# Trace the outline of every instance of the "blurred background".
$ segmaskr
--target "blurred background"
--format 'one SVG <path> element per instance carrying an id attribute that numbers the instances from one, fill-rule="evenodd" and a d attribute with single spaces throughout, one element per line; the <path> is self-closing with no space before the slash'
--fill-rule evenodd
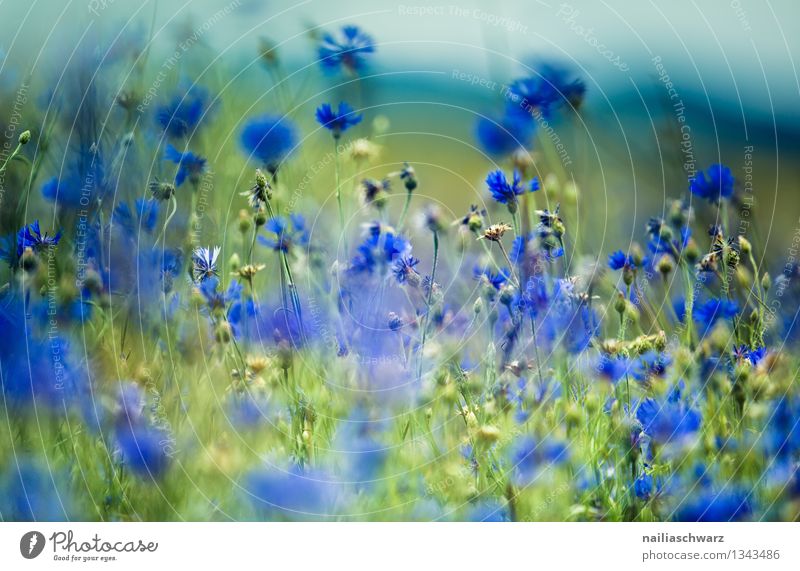
<path id="1" fill-rule="evenodd" d="M 415 165 L 422 181 L 420 192 L 441 201 L 453 217 L 487 198 L 483 180 L 494 162 L 475 143 L 477 119 L 499 115 L 505 103 L 504 86 L 546 61 L 574 68 L 588 88 L 579 113 L 553 118 L 532 143 L 533 156 L 538 159 L 541 137 L 556 138 L 565 147 L 560 166 L 544 161 L 540 176 L 552 171 L 579 184 L 578 220 L 572 220 L 578 243 L 601 255 L 641 236 L 648 216 L 662 213 L 669 198 L 686 197 L 686 176 L 719 161 L 728 165 L 741 184 L 751 166 L 755 214 L 768 255 L 787 256 L 800 212 L 797 201 L 800 84 L 795 62 L 800 56 L 798 8 L 794 1 L 721 0 L 652 2 L 518 1 L 407 4 L 373 0 L 276 2 L 243 0 L 47 2 L 2 4 L 0 23 L 0 117 L 7 126 L 17 112 L 35 133 L 47 103 L 68 97 L 75 74 L 104 70 L 98 102 L 112 119 L 121 111 L 113 102 L 134 83 L 145 89 L 158 81 L 156 101 L 183 79 L 208 87 L 215 98 L 215 113 L 225 114 L 224 127 L 205 132 L 203 145 L 213 169 L 235 180 L 250 177 L 251 167 L 237 146 L 237 134 L 246 118 L 265 112 L 285 113 L 297 121 L 310 142 L 325 144 L 313 120 L 313 109 L 323 101 L 350 100 L 367 118 L 357 135 L 368 135 L 385 148 L 371 175 L 379 177 L 406 161 Z M 315 37 L 353 23 L 372 36 L 378 49 L 360 80 L 324 77 L 315 63 Z M 328 197 L 330 189 L 318 187 L 327 177 L 313 177 L 310 196 Z M 114 59 L 133 43 L 142 57 L 121 62 Z M 280 77 L 265 67 L 265 50 L 280 63 Z M 59 174 L 58 161 L 44 168 L 46 176 Z M 294 166 L 293 178 L 301 179 L 304 167 Z M 20 105 L 20 81 L 27 85 Z M 17 137 L 7 130 L 4 141 Z"/>

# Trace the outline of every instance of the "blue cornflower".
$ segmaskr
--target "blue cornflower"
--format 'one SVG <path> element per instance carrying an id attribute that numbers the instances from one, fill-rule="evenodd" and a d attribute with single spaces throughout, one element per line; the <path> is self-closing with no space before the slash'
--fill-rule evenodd
<path id="1" fill-rule="evenodd" d="M 770 454 L 780 458 L 795 460 L 800 447 L 800 424 L 797 420 L 800 416 L 800 399 L 785 394 L 774 403 L 767 427 L 763 430 L 761 438 L 767 450 Z"/>
<path id="2" fill-rule="evenodd" d="M 358 246 L 356 255 L 352 260 L 349 269 L 349 273 L 384 274 L 386 268 L 398 258 L 410 254 L 411 246 L 407 239 L 400 235 L 396 235 L 393 231 L 382 229 L 379 225 L 371 228 L 369 233 L 362 243 Z"/>
<path id="3" fill-rule="evenodd" d="M 264 115 L 252 119 L 247 122 L 240 136 L 240 142 L 243 148 L 251 155 L 257 158 L 264 164 L 268 171 L 274 174 L 298 144 L 298 134 L 294 123 L 287 118 L 275 115 Z"/>
<path id="4" fill-rule="evenodd" d="M 83 520 L 89 517 L 76 509 L 80 504 L 73 501 L 69 488 L 69 477 L 51 464 L 46 465 L 18 451 L 15 456 L 6 460 L 0 468 L 0 512 L 5 522 L 20 521 L 60 521 Z"/>
<path id="5" fill-rule="evenodd" d="M 634 492 L 637 497 L 646 502 L 661 493 L 663 485 L 660 478 L 655 478 L 650 474 L 646 472 L 642 472 L 634 482 Z"/>
<path id="6" fill-rule="evenodd" d="M 208 109 L 209 94 L 205 88 L 195 85 L 182 92 L 175 95 L 169 102 L 156 108 L 156 121 L 168 135 L 175 138 L 182 138 L 195 130 Z"/>
<path id="7" fill-rule="evenodd" d="M 564 443 L 553 441 L 539 442 L 532 437 L 527 436 L 522 438 L 512 446 L 510 461 L 512 465 L 513 473 L 512 479 L 516 485 L 524 487 L 530 484 L 535 480 L 546 470 L 554 466 L 564 463 L 568 458 L 568 451 Z"/>
<path id="8" fill-rule="evenodd" d="M 636 266 L 631 255 L 627 255 L 620 250 L 618 250 L 609 255 L 608 260 L 608 265 L 611 270 L 619 270 L 627 267 L 628 268 L 634 269 Z"/>
<path id="9" fill-rule="evenodd" d="M 372 37 L 362 31 L 357 26 L 349 25 L 342 28 L 342 41 L 339 40 L 329 33 L 324 34 L 318 52 L 320 63 L 324 70 L 328 72 L 334 72 L 343 67 L 349 73 L 355 74 L 364 69 L 367 60 L 366 55 L 373 53 L 375 49 Z"/>
<path id="10" fill-rule="evenodd" d="M 125 467 L 138 476 L 156 479 L 163 475 L 168 468 L 170 459 L 167 453 L 168 449 L 164 444 L 170 442 L 167 432 L 139 424 L 133 424 L 124 421 L 120 424 L 116 433 L 116 442 Z"/>
<path id="11" fill-rule="evenodd" d="M 633 375 L 638 381 L 643 382 L 654 376 L 659 377 L 663 377 L 672 361 L 669 355 L 665 353 L 659 353 L 653 350 L 650 350 L 639 357 L 634 366 L 633 370 L 631 371 Z"/>
<path id="12" fill-rule="evenodd" d="M 39 220 L 35 220 L 31 225 L 25 226 L 18 232 L 17 241 L 17 256 L 20 257 L 26 248 L 31 248 L 35 253 L 39 253 L 58 244 L 61 237 L 61 231 L 58 231 L 54 236 L 50 236 L 46 233 L 42 235 L 40 228 Z"/>
<path id="13" fill-rule="evenodd" d="M 741 345 L 734 347 L 733 352 L 734 360 L 737 362 L 742 362 L 746 361 L 751 363 L 752 365 L 756 365 L 763 359 L 766 354 L 766 348 L 762 346 L 752 350 L 751 351 L 747 345 Z"/>
<path id="14" fill-rule="evenodd" d="M 197 247 L 192 254 L 192 269 L 193 277 L 195 282 L 200 282 L 213 277 L 218 276 L 217 265 L 217 260 L 221 249 L 218 245 L 213 248 Z"/>
<path id="15" fill-rule="evenodd" d="M 529 233 L 526 235 L 520 235 L 515 237 L 509 251 L 509 258 L 512 264 L 522 264 L 525 260 L 525 256 L 528 249 L 528 245 L 532 243 L 536 235 L 533 233 Z"/>
<path id="16" fill-rule="evenodd" d="M 733 193 L 735 180 L 729 168 L 720 164 L 714 164 L 709 167 L 705 173 L 701 171 L 691 178 L 689 182 L 691 192 L 699 197 L 707 200 L 712 203 L 717 203 L 722 199 L 729 199 Z"/>
<path id="17" fill-rule="evenodd" d="M 473 270 L 473 274 L 476 279 L 481 280 L 485 279 L 487 283 L 493 287 L 494 289 L 499 291 L 508 280 L 510 276 L 509 268 L 501 268 L 495 273 L 491 272 L 488 268 L 481 268 L 476 266 Z"/>
<path id="18" fill-rule="evenodd" d="M 305 225 L 305 220 L 300 214 L 292 214 L 289 220 L 281 216 L 270 219 L 265 225 L 265 230 L 274 234 L 275 238 L 258 236 L 259 243 L 273 250 L 288 252 L 293 245 L 298 245 L 303 246 L 308 244 L 309 239 L 309 235 Z"/>
<path id="19" fill-rule="evenodd" d="M 712 329 L 714 324 L 720 319 L 730 319 L 736 316 L 739 311 L 738 305 L 734 302 L 729 300 L 712 298 L 704 302 L 696 302 L 693 307 L 692 312 L 692 316 L 695 322 L 698 326 L 698 331 L 703 335 Z"/>
<path id="20" fill-rule="evenodd" d="M 222 310 L 240 300 L 242 290 L 242 286 L 237 280 L 232 280 L 229 285 L 228 289 L 224 292 L 218 291 L 219 280 L 215 275 L 199 283 L 199 290 L 206 301 L 207 307 L 211 313 Z"/>
<path id="21" fill-rule="evenodd" d="M 164 158 L 178 165 L 178 169 L 175 176 L 175 187 L 179 186 L 188 178 L 194 184 L 198 184 L 200 175 L 204 172 L 206 164 L 206 159 L 190 151 L 182 152 L 178 151 L 174 146 L 168 143 L 165 150 Z"/>
<path id="22" fill-rule="evenodd" d="M 508 508 L 494 500 L 485 500 L 470 508 L 465 519 L 472 522 L 506 522 L 511 521 Z"/>
<path id="23" fill-rule="evenodd" d="M 667 399 L 657 401 L 649 397 L 640 403 L 636 411 L 636 418 L 642 427 L 642 431 L 646 434 L 655 442 L 663 445 L 670 444 L 682 445 L 690 443 L 697 436 L 701 422 L 701 416 L 699 412 L 673 394 Z"/>
<path id="24" fill-rule="evenodd" d="M 648 222 L 647 227 L 647 232 L 649 237 L 648 248 L 654 256 L 653 262 L 657 254 L 668 254 L 677 259 L 679 253 L 687 246 L 691 237 L 691 230 L 688 225 L 685 225 L 677 227 L 668 225 L 663 218 L 657 217 L 651 217 Z"/>
<path id="25" fill-rule="evenodd" d="M 294 465 L 286 469 L 271 468 L 254 471 L 248 475 L 244 487 L 260 517 L 274 520 L 276 516 L 291 519 L 311 518 L 329 515 L 337 495 L 337 485 L 330 481 L 330 477 L 322 473 L 309 470 Z"/>
<path id="26" fill-rule="evenodd" d="M 618 382 L 622 378 L 631 373 L 634 366 L 634 362 L 627 358 L 622 356 L 614 356 L 602 355 L 598 361 L 596 369 L 600 376 L 614 383 Z"/>
<path id="27" fill-rule="evenodd" d="M 414 282 L 419 275 L 415 268 L 419 263 L 420 260 L 410 255 L 406 256 L 401 256 L 394 262 L 392 270 L 398 283 L 402 284 L 408 282 Z"/>
<path id="28" fill-rule="evenodd" d="M 539 66 L 535 75 L 514 81 L 509 88 L 508 98 L 521 108 L 532 112 L 536 110 L 547 116 L 557 107 L 568 104 L 575 108 L 579 107 L 583 100 L 586 90 L 585 83 L 570 71 L 554 64 L 545 63 Z"/>
<path id="29" fill-rule="evenodd" d="M 761 346 L 754 349 L 749 352 L 748 358 L 753 365 L 756 365 L 766 356 L 767 352 L 766 347 Z"/>
<path id="30" fill-rule="evenodd" d="M 517 211 L 518 197 L 528 192 L 536 192 L 539 188 L 539 183 L 536 177 L 531 182 L 526 185 L 522 184 L 521 174 L 515 169 L 511 183 L 500 169 L 489 173 L 486 179 L 486 183 L 494 200 L 502 204 L 506 204 L 509 210 L 512 214 Z"/>
<path id="31" fill-rule="evenodd" d="M 345 102 L 339 102 L 338 110 L 334 110 L 329 103 L 325 103 L 318 107 L 315 114 L 317 121 L 325 128 L 332 132 L 334 139 L 339 139 L 342 133 L 351 127 L 361 122 L 363 116 L 357 113 L 350 105 Z"/>
<path id="32" fill-rule="evenodd" d="M 511 154 L 520 149 L 525 149 L 530 147 L 535 131 L 536 124 L 531 116 L 516 106 L 509 107 L 502 117 L 496 120 L 485 117 L 478 118 L 475 133 L 478 143 L 482 150 L 492 157 L 503 157 Z"/>
<path id="33" fill-rule="evenodd" d="M 735 489 L 729 486 L 719 491 L 714 490 L 708 485 L 699 490 L 695 489 L 682 497 L 680 505 L 675 516 L 675 520 L 687 522 L 724 522 L 740 520 L 748 516 L 751 512 L 751 507 L 748 499 L 749 493 Z"/>
<path id="34" fill-rule="evenodd" d="M 119 225 L 132 237 L 136 236 L 140 230 L 150 233 L 155 229 L 159 211 L 158 202 L 154 200 L 136 199 L 135 204 L 136 217 L 133 213 L 128 203 L 120 202 L 115 208 L 112 214 L 112 219 L 113 223 Z"/>
<path id="35" fill-rule="evenodd" d="M 88 380 L 83 370 L 74 364 L 67 341 L 53 329 L 45 336 L 40 336 L 35 333 L 27 302 L 14 293 L 0 294 L 0 329 L 3 333 L 3 340 L 0 344 L 0 361 L 2 373 L 0 377 L 0 390 L 7 405 L 32 405 L 64 411 L 64 407 L 69 407 L 83 399 L 88 388 Z"/>

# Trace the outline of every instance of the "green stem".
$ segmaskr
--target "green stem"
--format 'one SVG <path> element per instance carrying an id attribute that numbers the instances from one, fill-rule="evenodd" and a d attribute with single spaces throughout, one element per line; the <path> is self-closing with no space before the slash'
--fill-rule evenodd
<path id="1" fill-rule="evenodd" d="M 345 256 L 346 257 L 349 250 L 346 237 L 344 209 L 342 200 L 340 184 L 340 164 L 338 138 L 334 137 L 335 165 L 335 191 L 338 209 L 341 235 L 344 248 Z"/>
<path id="2" fill-rule="evenodd" d="M 433 254 L 432 269 L 430 279 L 429 289 L 426 302 L 427 308 L 423 322 L 422 333 L 418 362 L 418 369 L 417 378 L 421 378 L 422 362 L 427 334 L 427 330 L 430 319 L 431 308 L 438 258 L 439 241 L 438 232 L 433 231 Z"/>
<path id="3" fill-rule="evenodd" d="M 398 231 L 402 230 L 404 222 L 408 212 L 411 199 L 412 195 L 412 191 L 407 191 L 405 203 L 402 211 L 398 221 Z"/>
<path id="4" fill-rule="evenodd" d="M 23 145 L 20 142 L 15 149 L 6 159 L 0 167 L 0 173 L 3 173 L 6 169 L 8 164 L 12 160 L 18 155 Z"/>
<path id="5" fill-rule="evenodd" d="M 282 275 L 285 275 L 290 298 L 297 321 L 301 339 L 305 341 L 306 337 L 302 320 L 302 312 L 299 297 L 288 260 L 287 254 L 283 249 L 279 249 L 279 255 L 282 266 Z M 269 201 L 265 202 L 270 218 L 274 218 L 274 212 Z"/>

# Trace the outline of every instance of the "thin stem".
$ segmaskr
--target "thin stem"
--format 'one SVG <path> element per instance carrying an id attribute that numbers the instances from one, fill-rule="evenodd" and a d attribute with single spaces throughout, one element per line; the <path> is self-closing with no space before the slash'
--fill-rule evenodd
<path id="1" fill-rule="evenodd" d="M 519 290 L 520 287 L 520 283 L 516 276 L 514 270 L 513 265 L 501 241 L 496 241 L 503 255 L 505 260 L 509 266 L 510 275 L 514 283 Z"/>
<path id="2" fill-rule="evenodd" d="M 2 173 L 6 170 L 8 163 L 16 157 L 19 153 L 23 145 L 20 142 L 15 149 L 6 159 L 0 167 L 0 173 Z"/>
<path id="3" fill-rule="evenodd" d="M 418 362 L 418 372 L 417 377 L 421 378 L 422 362 L 427 334 L 427 329 L 429 324 L 433 292 L 434 288 L 438 257 L 439 241 L 438 232 L 433 231 L 433 254 L 432 269 L 430 279 L 429 289 L 426 301 L 427 308 L 423 322 L 421 342 L 420 346 Z"/>
<path id="4" fill-rule="evenodd" d="M 338 209 L 341 235 L 342 240 L 346 257 L 349 250 L 346 237 L 344 209 L 342 200 L 340 184 L 340 164 L 338 138 L 334 137 L 335 170 L 335 191 Z"/>
<path id="5" fill-rule="evenodd" d="M 408 212 L 411 199 L 412 195 L 412 191 L 407 191 L 406 199 L 404 205 L 404 206 L 398 221 L 398 231 L 402 230 L 404 222 Z"/>
<path id="6" fill-rule="evenodd" d="M 531 329 L 533 341 L 535 356 L 537 365 L 537 369 L 540 385 L 543 384 L 543 379 L 541 369 L 540 358 L 538 348 L 538 344 L 535 325 L 535 318 L 531 313 L 530 317 Z"/>
<path id="7" fill-rule="evenodd" d="M 287 253 L 281 248 L 279 248 L 279 255 L 282 266 L 281 270 L 282 276 L 285 276 L 290 299 L 292 303 L 294 311 L 296 317 L 301 338 L 304 342 L 306 340 L 299 297 L 288 260 Z M 265 202 L 270 218 L 274 218 L 274 212 L 269 201 Z M 282 239 L 279 235 L 278 240 Z"/>

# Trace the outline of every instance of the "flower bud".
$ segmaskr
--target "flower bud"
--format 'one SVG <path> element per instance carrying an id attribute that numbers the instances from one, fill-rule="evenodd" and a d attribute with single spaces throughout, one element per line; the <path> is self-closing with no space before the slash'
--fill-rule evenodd
<path id="1" fill-rule="evenodd" d="M 665 254 L 658 260 L 657 267 L 658 271 L 666 278 L 670 272 L 674 269 L 674 264 L 671 256 Z"/>
<path id="2" fill-rule="evenodd" d="M 252 222 L 250 214 L 246 209 L 240 209 L 238 217 L 238 223 L 239 231 L 243 234 L 247 234 L 250 230 L 252 226 Z"/>
<path id="3" fill-rule="evenodd" d="M 501 434 L 500 430 L 496 426 L 488 425 L 482 425 L 478 430 L 476 434 L 476 438 L 480 441 L 488 444 L 496 442 L 500 438 Z"/>
<path id="4" fill-rule="evenodd" d="M 230 324 L 225 321 L 218 324 L 215 330 L 215 337 L 218 343 L 226 344 L 230 342 L 232 337 L 232 332 Z"/>
<path id="5" fill-rule="evenodd" d="M 622 292 L 618 291 L 615 298 L 614 304 L 614 308 L 617 313 L 622 314 L 625 312 L 626 306 L 626 300 L 624 295 Z"/>
<path id="6" fill-rule="evenodd" d="M 771 278 L 769 274 L 770 273 L 765 272 L 762 277 L 761 281 L 761 285 L 762 289 L 766 292 L 771 288 L 772 282 Z"/>
<path id="7" fill-rule="evenodd" d="M 700 257 L 700 251 L 696 243 L 693 239 L 690 239 L 686 246 L 684 250 L 684 255 L 687 261 L 691 264 L 696 263 Z"/>
<path id="8" fill-rule="evenodd" d="M 24 130 L 19 136 L 18 141 L 20 145 L 25 145 L 29 142 L 31 138 L 31 134 L 30 130 Z"/>
<path id="9" fill-rule="evenodd" d="M 261 227 L 266 223 L 267 219 L 267 214 L 265 210 L 261 208 L 255 212 L 253 216 L 253 220 L 257 227 Z"/>
<path id="10" fill-rule="evenodd" d="M 739 246 L 741 253 L 745 255 L 749 255 L 751 253 L 752 249 L 751 243 L 743 236 L 741 234 L 738 238 Z"/>
<path id="11" fill-rule="evenodd" d="M 241 263 L 240 258 L 237 253 L 234 252 L 229 259 L 229 265 L 231 272 L 236 272 L 239 270 Z"/>

